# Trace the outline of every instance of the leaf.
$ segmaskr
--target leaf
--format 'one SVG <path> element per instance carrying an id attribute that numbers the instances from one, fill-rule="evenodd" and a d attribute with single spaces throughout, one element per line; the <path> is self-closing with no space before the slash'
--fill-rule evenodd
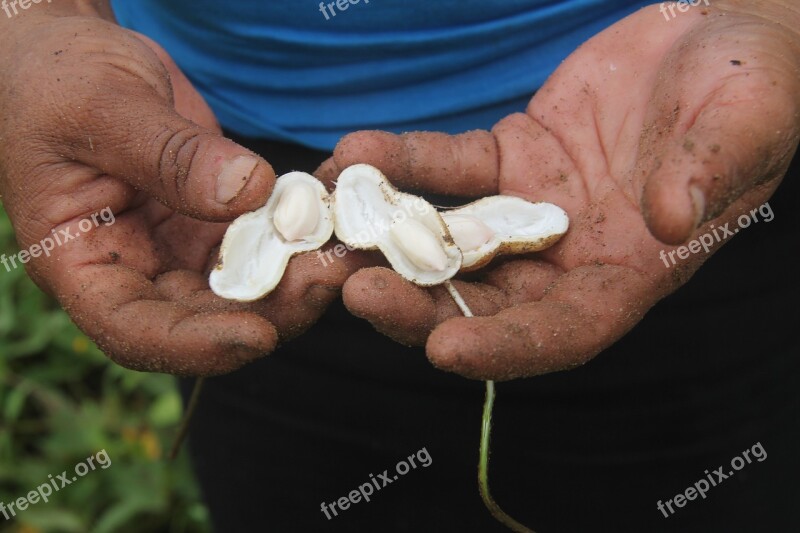
<path id="1" fill-rule="evenodd" d="M 20 517 L 21 523 L 41 531 L 46 532 L 82 533 L 89 530 L 87 525 L 81 517 L 74 512 L 67 509 L 62 509 L 54 506 L 53 502 L 49 502 L 46 506 L 39 507 L 43 502 L 39 502 L 36 506 L 31 506 Z"/>
<path id="2" fill-rule="evenodd" d="M 131 498 L 122 501 L 114 506 L 101 516 L 92 529 L 93 533 L 114 533 L 133 521 L 136 516 L 144 513 L 161 511 L 160 506 L 156 505 L 151 501 L 145 499 Z"/>
<path id="3" fill-rule="evenodd" d="M 167 427 L 176 425 L 180 420 L 182 412 L 182 402 L 179 394 L 174 390 L 158 397 L 152 405 L 149 411 L 148 417 L 151 424 L 155 427 Z"/>
<path id="4" fill-rule="evenodd" d="M 6 422 L 10 423 L 16 421 L 24 408 L 26 400 L 31 391 L 31 387 L 24 382 L 10 391 L 5 401 L 4 414 Z"/>

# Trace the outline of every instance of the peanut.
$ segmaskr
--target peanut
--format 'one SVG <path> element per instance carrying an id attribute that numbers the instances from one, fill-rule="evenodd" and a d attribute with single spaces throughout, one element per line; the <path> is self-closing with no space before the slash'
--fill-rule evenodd
<path id="1" fill-rule="evenodd" d="M 273 223 L 276 229 L 285 240 L 290 241 L 300 240 L 312 234 L 319 222 L 320 217 L 318 196 L 316 191 L 307 183 L 298 182 L 290 185 L 283 193 L 273 215 Z"/>
<path id="2" fill-rule="evenodd" d="M 414 265 L 423 270 L 441 272 L 447 269 L 448 263 L 448 258 L 441 244 L 431 230 L 418 221 L 411 218 L 407 218 L 403 220 L 395 220 L 390 227 L 390 235 L 397 245 Z"/>

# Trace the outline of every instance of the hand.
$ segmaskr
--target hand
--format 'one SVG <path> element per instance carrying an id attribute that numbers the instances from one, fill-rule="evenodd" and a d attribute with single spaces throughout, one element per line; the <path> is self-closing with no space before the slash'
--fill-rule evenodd
<path id="1" fill-rule="evenodd" d="M 344 285 L 343 298 L 350 311 L 401 343 L 425 346 L 433 365 L 471 378 L 505 380 L 569 368 L 584 363 L 627 333 L 656 302 L 685 283 L 710 254 L 701 252 L 667 267 L 659 253 L 711 231 L 762 205 L 777 187 L 798 144 L 800 89 L 800 24 L 790 30 L 778 23 L 779 5 L 758 12 L 765 2 L 750 6 L 751 14 L 733 5 L 724 10 L 695 7 L 667 22 L 656 5 L 634 14 L 590 40 L 568 58 L 531 101 L 525 113 L 514 114 L 500 121 L 491 132 L 476 131 L 454 136 L 432 133 L 414 133 L 397 136 L 380 132 L 361 132 L 345 137 L 319 172 L 330 177 L 352 163 L 363 162 L 378 166 L 400 187 L 461 196 L 512 195 L 559 205 L 569 213 L 572 228 L 556 246 L 530 258 L 507 261 L 484 270 L 476 283 L 454 282 L 478 318 L 464 319 L 443 288 L 421 289 L 386 268 L 367 269 L 354 274 Z M 798 20 L 793 12 L 787 8 L 783 21 Z"/>
<path id="2" fill-rule="evenodd" d="M 15 22 L 27 25 L 13 40 L 4 41 L 4 58 L 0 60 L 0 191 L 22 249 L 39 252 L 26 266 L 38 285 L 55 296 L 78 325 L 115 361 L 133 369 L 195 375 L 224 373 L 273 350 L 279 339 L 286 339 L 312 324 L 335 297 L 348 274 L 362 265 L 356 253 L 325 269 L 315 253 L 294 258 L 283 282 L 268 300 L 246 305 L 222 300 L 208 290 L 208 266 L 230 220 L 265 203 L 276 177 L 267 162 L 222 136 L 212 112 L 163 49 L 148 39 L 93 17 L 28 17 Z M 31 247 L 57 235 L 75 237 L 45 254 Z M 93 221 L 90 231 L 78 231 L 80 221 Z"/>

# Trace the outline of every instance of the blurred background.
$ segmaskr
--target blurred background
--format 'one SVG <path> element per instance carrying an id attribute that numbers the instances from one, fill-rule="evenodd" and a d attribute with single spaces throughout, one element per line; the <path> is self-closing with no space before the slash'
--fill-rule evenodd
<path id="1" fill-rule="evenodd" d="M 111 467 L 95 469 L 50 497 L 50 502 L 33 504 L 9 521 L 0 513 L 0 533 L 77 532 L 211 532 L 206 513 L 184 451 L 174 464 L 166 459 L 183 413 L 176 382 L 172 376 L 129 371 L 109 361 L 88 338 L 77 329 L 55 301 L 43 294 L 20 268 L 9 271 L 0 264 L 0 502 L 10 503 L 66 470 L 72 475 L 75 465 L 105 449 L 111 461 Z M 7 214 L 0 205 L 0 254 L 12 255 L 19 252 Z"/>

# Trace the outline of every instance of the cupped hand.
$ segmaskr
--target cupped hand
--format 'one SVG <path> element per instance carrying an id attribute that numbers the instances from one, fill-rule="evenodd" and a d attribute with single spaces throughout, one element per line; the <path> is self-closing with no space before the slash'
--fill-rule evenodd
<path id="1" fill-rule="evenodd" d="M 33 279 L 60 302 L 80 328 L 119 364 L 140 370 L 200 375 L 224 373 L 273 350 L 278 341 L 293 336 L 314 322 L 336 296 L 348 274 L 361 265 L 357 253 L 326 268 L 314 253 L 293 259 L 282 284 L 270 298 L 251 305 L 225 301 L 209 292 L 207 272 L 229 221 L 264 204 L 273 187 L 275 174 L 267 162 L 222 136 L 211 110 L 162 48 L 146 38 L 94 17 L 43 17 L 22 31 L 0 61 L 0 189 L 22 249 L 36 255 L 26 266 Z"/>
<path id="2" fill-rule="evenodd" d="M 571 228 L 557 245 L 533 257 L 502 262 L 482 271 L 477 282 L 454 281 L 477 318 L 463 318 L 444 288 L 421 289 L 386 268 L 368 268 L 353 275 L 344 285 L 343 298 L 350 311 L 401 343 L 425 346 L 433 365 L 471 378 L 504 380 L 564 369 L 584 363 L 627 333 L 656 302 L 686 282 L 724 239 L 684 259 L 675 255 L 676 246 L 730 224 L 761 206 L 777 188 L 797 147 L 800 128 L 800 14 L 777 2 L 732 3 L 714 8 L 693 7 L 669 21 L 654 6 L 641 10 L 588 41 L 564 62 L 531 101 L 526 111 L 502 119 L 491 132 L 475 131 L 455 136 L 433 133 L 413 133 L 397 136 L 380 132 L 359 132 L 344 138 L 319 173 L 330 178 L 352 163 L 373 163 L 400 187 L 461 196 L 514 195 L 533 201 L 553 202 L 568 211 Z M 663 261 L 662 250 L 676 259 Z"/>

